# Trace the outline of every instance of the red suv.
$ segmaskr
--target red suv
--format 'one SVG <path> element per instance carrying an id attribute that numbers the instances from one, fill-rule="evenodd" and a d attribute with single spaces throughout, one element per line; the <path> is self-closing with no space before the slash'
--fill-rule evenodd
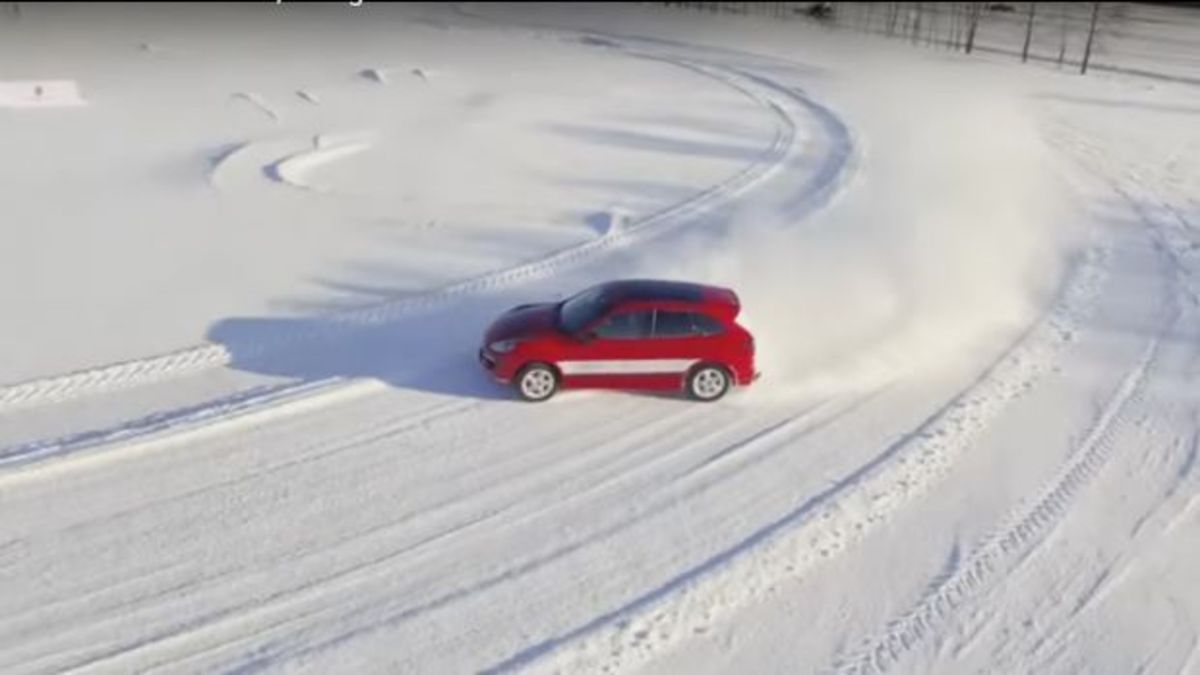
<path id="1" fill-rule="evenodd" d="M 545 401 L 561 387 L 577 387 L 684 391 L 695 400 L 713 401 L 722 397 L 732 385 L 748 385 L 759 377 L 754 367 L 754 341 L 752 335 L 735 321 L 740 309 L 739 297 L 730 289 L 691 283 L 653 280 L 623 280 L 593 286 L 562 302 L 520 305 L 505 312 L 488 329 L 478 356 L 483 366 L 501 383 L 512 383 L 524 400 Z"/>

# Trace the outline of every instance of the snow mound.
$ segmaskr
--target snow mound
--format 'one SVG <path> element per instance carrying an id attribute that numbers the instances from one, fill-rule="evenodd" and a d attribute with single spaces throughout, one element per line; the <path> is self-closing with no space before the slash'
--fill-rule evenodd
<path id="1" fill-rule="evenodd" d="M 266 174 L 274 180 L 301 189 L 318 192 L 327 191 L 310 181 L 309 176 L 315 169 L 330 164 L 371 149 L 374 145 L 368 136 L 361 135 L 331 136 L 319 135 L 313 138 L 313 148 L 288 156 L 266 168 Z"/>
<path id="2" fill-rule="evenodd" d="M 376 68 L 367 68 L 360 71 L 359 75 L 364 78 L 383 85 L 389 84 L 389 79 L 385 70 Z"/>
<path id="3" fill-rule="evenodd" d="M 276 112 L 265 100 L 261 95 L 251 92 L 238 92 L 233 95 L 234 99 L 246 101 L 253 106 L 269 117 L 273 122 L 279 122 L 279 116 Z"/>
<path id="4" fill-rule="evenodd" d="M 597 212 L 587 217 L 587 223 L 600 235 L 606 237 L 616 236 L 627 228 L 632 218 L 631 214 L 623 209 L 617 207 L 613 207 L 603 211 Z"/>
<path id="5" fill-rule="evenodd" d="M 391 83 L 391 73 L 395 69 L 379 68 L 367 68 L 359 71 L 359 76 L 372 81 L 376 83 L 386 85 Z M 408 74 L 428 83 L 432 74 L 428 69 L 418 67 L 414 67 L 408 70 Z"/>

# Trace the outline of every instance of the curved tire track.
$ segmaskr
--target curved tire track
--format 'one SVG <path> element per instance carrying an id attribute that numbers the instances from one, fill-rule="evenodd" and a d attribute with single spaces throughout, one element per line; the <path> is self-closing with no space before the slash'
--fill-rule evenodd
<path id="1" fill-rule="evenodd" d="M 321 339 L 328 340 L 364 327 L 386 323 L 403 315 L 433 308 L 467 294 L 481 292 L 548 276 L 567 265 L 580 264 L 607 251 L 623 248 L 678 227 L 695 223 L 691 218 L 722 207 L 780 170 L 792 155 L 801 151 L 796 145 L 797 124 L 774 95 L 805 111 L 829 149 L 816 169 L 792 195 L 789 204 L 803 207 L 797 219 L 828 203 L 836 195 L 853 166 L 854 148 L 850 131 L 833 112 L 799 92 L 746 73 L 727 74 L 718 69 L 681 62 L 675 64 L 723 79 L 770 110 L 782 125 L 767 153 L 756 163 L 689 200 L 661 210 L 600 238 L 535 262 L 454 284 L 426 295 L 403 299 L 339 314 L 334 324 L 323 324 L 239 351 L 239 359 L 256 358 L 275 348 Z M 301 404 L 306 395 L 335 396 L 337 391 L 356 383 L 335 379 L 284 385 L 260 396 L 246 392 L 173 411 L 161 411 L 140 420 L 124 422 L 108 429 L 92 430 L 63 438 L 37 440 L 0 449 L 0 466 L 27 466 L 39 458 L 51 459 L 112 443 L 137 441 L 151 434 L 157 438 L 172 433 L 187 433 L 265 410 Z M 101 391 L 127 387 L 230 363 L 233 354 L 224 346 L 212 344 L 167 355 L 23 384 L 0 389 L 0 408 L 50 403 Z M 246 145 L 231 154 L 246 155 Z M 661 56 L 645 55 L 647 59 L 668 60 Z M 755 86 L 765 89 L 770 95 L 754 90 Z M 740 79 L 755 82 L 748 87 Z"/>
<path id="2" fill-rule="evenodd" d="M 741 80 L 735 72 L 680 60 L 650 56 L 713 78 L 749 97 L 774 115 L 778 127 L 771 143 L 755 162 L 727 179 L 687 199 L 632 222 L 617 233 L 548 255 L 538 260 L 454 283 L 418 296 L 411 296 L 328 316 L 332 324 L 240 347 L 240 357 L 259 355 L 282 346 L 323 337 L 331 331 L 376 325 L 452 302 L 462 296 L 495 290 L 547 277 L 568 266 L 580 264 L 609 251 L 626 247 L 688 223 L 695 215 L 721 207 L 781 169 L 796 137 L 796 123 L 770 97 Z M 224 345 L 207 343 L 161 355 L 127 361 L 54 376 L 40 378 L 0 387 L 0 410 L 20 406 L 33 406 L 146 383 L 229 364 L 232 360 L 231 350 Z M 824 108 L 798 94 L 791 95 L 810 109 Z M 818 192 L 827 176 L 818 175 L 810 190 Z M 246 155 L 251 151 L 245 146 L 234 151 L 229 159 Z"/>
<path id="3" fill-rule="evenodd" d="M 1129 417 L 1129 410 L 1141 402 L 1161 344 L 1181 316 L 1180 298 L 1194 298 L 1194 293 L 1179 277 L 1181 252 L 1169 240 L 1163 228 L 1105 167 L 1112 161 L 1094 162 L 1096 158 L 1106 159 L 1104 152 L 1065 127 L 1058 127 L 1051 142 L 1074 160 L 1079 168 L 1105 182 L 1141 220 L 1157 250 L 1169 283 L 1165 318 L 1132 367 L 1107 400 L 1098 418 L 1088 429 L 1080 447 L 1031 502 L 1031 506 L 1012 513 L 1008 519 L 912 609 L 887 624 L 888 628 L 835 667 L 839 674 L 883 673 L 953 618 L 955 612 L 983 592 L 999 583 L 1012 568 L 1031 554 L 1048 533 L 1069 513 L 1074 500 L 1116 453 L 1111 441 L 1124 426 L 1137 422 Z"/>
<path id="4" fill-rule="evenodd" d="M 987 589 L 995 587 L 1018 564 L 1029 557 L 1045 537 L 1069 513 L 1075 499 L 1114 457 L 1113 440 L 1125 426 L 1138 422 L 1129 416 L 1130 409 L 1141 403 L 1163 339 L 1169 334 L 1181 315 L 1180 299 L 1189 299 L 1196 305 L 1195 292 L 1179 274 L 1188 270 L 1180 259 L 1187 254 L 1188 242 L 1171 242 L 1168 226 L 1155 219 L 1117 176 L 1109 175 L 1113 161 L 1106 152 L 1061 123 L 1052 128 L 1051 143 L 1073 160 L 1079 169 L 1100 179 L 1136 213 L 1154 244 L 1167 276 L 1166 317 L 1133 366 L 1108 398 L 1095 422 L 1088 428 L 1079 449 L 1061 466 L 1057 475 L 1029 501 L 1031 506 L 1014 512 L 953 571 L 906 613 L 887 623 L 888 627 L 835 667 L 837 672 L 848 675 L 886 672 L 905 655 L 950 622 L 957 611 Z M 1124 179 L 1138 185 L 1137 177 L 1126 175 Z"/>
<path id="5" fill-rule="evenodd" d="M 813 567 L 827 562 L 880 525 L 911 500 L 933 488 L 996 416 L 1052 368 L 1079 318 L 1090 310 L 1108 258 L 1096 250 L 1071 270 L 1052 306 L 975 380 L 917 426 L 863 465 L 854 469 L 828 489 L 811 496 L 774 522 L 768 523 L 725 550 L 591 622 L 527 648 L 487 670 L 496 673 L 528 669 L 550 672 L 612 670 L 644 664 L 665 648 L 703 632 L 720 617 L 769 595 L 782 580 L 803 577 Z"/>
<path id="6" fill-rule="evenodd" d="M 601 252 L 640 241 L 687 223 L 686 218 L 721 207 L 782 168 L 794 143 L 796 128 L 782 105 L 771 100 L 772 96 L 785 96 L 791 105 L 826 112 L 824 117 L 816 116 L 825 133 L 832 136 L 834 150 L 822 165 L 827 169 L 807 179 L 795 192 L 794 204 L 811 203 L 818 206 L 833 195 L 850 161 L 851 145 L 848 132 L 835 115 L 799 92 L 780 87 L 766 87 L 773 95 L 765 95 L 755 90 L 761 82 L 747 86 L 738 81 L 743 74 L 695 64 L 679 64 L 721 78 L 728 78 L 729 83 L 765 104 L 788 124 L 780 131 L 764 159 L 694 199 L 651 215 L 614 235 L 571 250 L 552 255 L 542 261 L 456 284 L 411 302 L 392 303 L 348 313 L 341 317 L 350 326 L 374 323 L 404 313 L 435 305 L 460 295 L 551 274 L 565 264 L 586 260 Z M 724 463 L 729 456 L 762 454 L 777 448 L 804 433 L 811 422 L 803 409 L 779 424 L 751 430 L 743 440 L 717 453 L 716 459 Z M 46 383 L 42 390 L 27 390 L 28 397 L 5 398 L 10 390 L 0 390 L 0 408 L 7 402 L 39 403 L 99 390 L 95 388 L 72 389 L 71 375 Z M 101 388 L 128 386 L 176 372 L 169 370 L 156 376 L 153 370 L 155 359 L 125 364 L 129 372 L 148 373 L 145 378 L 128 379 L 125 367 L 94 374 Z M 514 574 L 523 574 L 588 544 L 584 541 L 574 543 L 572 548 L 553 552 L 549 558 L 533 561 L 484 583 L 502 583 Z M 721 479 L 722 472 L 692 469 L 682 475 L 696 491 Z M 185 352 L 173 356 L 198 368 L 208 367 L 204 359 L 222 356 L 200 356 L 192 363 Z M 601 532 L 592 533 L 593 537 L 610 536 L 633 521 L 622 521 Z M 416 608 L 418 614 L 458 600 L 454 595 L 427 607 Z M 223 420 L 226 416 L 218 414 L 206 426 Z M 392 618 L 401 620 L 410 615 L 407 610 Z M 205 628 L 194 621 L 187 628 Z M 373 566 L 368 566 L 359 573 L 369 573 Z M 60 392 L 47 397 L 45 392 Z"/>
<path id="7" fill-rule="evenodd" d="M 741 466 L 761 461 L 764 455 L 773 452 L 787 442 L 805 433 L 811 425 L 824 423 L 822 419 L 812 419 L 810 409 L 795 411 L 778 424 L 762 425 L 757 422 L 747 429 L 741 439 L 698 464 L 690 464 L 682 469 L 678 477 L 682 481 L 681 486 L 693 491 L 698 491 L 718 482 L 728 473 L 728 467 L 739 471 Z M 482 581 L 474 590 L 485 590 L 489 584 L 501 584 L 514 576 L 532 572 L 601 538 L 613 536 L 622 529 L 633 525 L 636 521 L 625 518 L 599 531 L 590 533 L 589 538 L 571 543 L 568 549 L 551 551 L 542 558 L 530 561 L 514 569 L 507 569 L 500 576 Z M 840 168 L 830 173 L 820 173 L 797 187 L 797 199 L 810 194 L 816 199 L 828 199 L 834 194 L 838 179 L 844 175 Z M 828 118 L 822 121 L 823 126 L 832 124 L 835 131 L 841 135 L 834 139 L 835 157 L 829 158 L 822 165 L 828 168 L 844 167 L 848 164 L 851 145 L 848 132 L 830 112 Z M 169 631 L 158 636 L 154 642 L 149 641 L 132 647 L 133 651 L 172 642 L 182 634 L 209 633 L 208 619 L 190 622 L 179 631 Z M 212 628 L 220 632 L 231 622 L 237 624 L 252 618 L 255 623 L 260 619 L 268 617 L 281 606 L 261 607 L 263 616 L 247 615 L 240 611 L 212 616 Z M 422 607 L 388 608 L 400 613 L 392 615 L 392 620 L 401 621 L 455 602 L 467 595 L 454 594 Z M 347 571 L 354 579 L 378 574 L 382 564 L 391 559 L 384 557 Z M 794 105 L 801 105 L 809 109 L 819 105 L 804 98 L 802 94 L 789 91 L 781 87 L 777 93 L 788 97 Z M 316 590 L 314 586 L 300 589 L 300 596 L 284 595 L 277 598 L 286 608 L 309 592 Z M 311 612 L 277 624 L 269 622 L 265 630 L 278 627 L 286 629 L 294 620 L 312 618 Z M 98 656 L 100 661 L 119 658 L 131 652 L 123 650 Z M 674 503 L 677 497 L 664 494 L 655 504 L 662 506 Z M 769 171 L 777 170 L 791 148 L 785 146 L 783 156 Z M 510 511 L 502 511 L 506 517 L 518 515 L 525 507 Z M 332 583 L 348 583 L 347 579 L 335 578 L 328 580 Z M 660 229 L 664 230 L 678 223 L 663 222 Z M 246 633 L 238 633 L 238 640 L 247 639 Z M 479 523 L 467 522 L 465 527 L 475 527 Z M 648 231 L 645 236 L 653 236 L 658 231 Z M 357 629 L 370 630 L 370 626 L 361 626 Z M 746 184 L 741 190 L 753 186 L 752 182 Z M 785 112 L 781 106 L 776 111 Z"/>
<path id="8" fill-rule="evenodd" d="M 409 622 L 474 595 L 535 572 L 581 550 L 611 538 L 683 498 L 705 491 L 723 479 L 719 476 L 690 473 L 684 476 L 684 495 L 663 493 L 640 511 L 558 547 L 500 570 L 463 587 L 416 604 L 398 604 L 387 596 L 350 610 L 335 605 L 296 612 L 297 607 L 329 593 L 333 589 L 388 575 L 382 566 L 395 562 L 398 555 L 411 553 L 417 549 L 387 553 L 263 602 L 251 603 L 217 615 L 202 624 L 195 622 L 181 631 L 170 633 L 133 649 L 167 649 L 179 641 L 211 643 L 181 656 L 168 657 L 172 666 L 198 659 L 215 650 L 226 649 L 249 640 L 261 640 L 265 634 L 286 633 L 300 623 L 319 621 L 341 627 L 341 632 L 319 643 L 288 651 L 283 640 L 272 658 L 296 659 L 379 629 L 379 613 L 385 614 L 384 626 Z M 729 450 L 750 450 L 775 447 L 781 438 L 796 438 L 828 423 L 856 405 L 857 399 L 837 405 L 822 400 L 771 424 L 766 430 L 749 430 L 730 446 Z M 513 521 L 528 521 L 550 507 L 542 503 L 528 504 L 529 495 L 515 495 L 503 506 L 490 508 L 487 518 L 469 521 L 454 531 L 486 527 L 493 531 L 502 524 L 493 521 L 501 517 L 511 526 Z M 637 462 L 601 482 L 580 490 L 566 491 L 550 500 L 555 506 L 581 500 L 593 491 L 604 491 L 606 483 L 621 479 L 621 474 L 645 467 Z M 656 421 L 649 426 L 681 423 L 702 413 L 698 410 L 686 409 Z M 686 445 L 671 448 L 668 454 L 685 454 L 691 446 L 703 446 L 709 435 L 698 433 Z M 421 543 L 422 547 L 442 544 L 442 534 Z M 660 442 L 672 435 L 656 434 Z M 127 656 L 130 652 L 124 651 L 111 656 Z M 651 462 L 665 460 L 663 454 Z"/>
<path id="9" fill-rule="evenodd" d="M 1006 524 L 989 537 L 913 609 L 898 619 L 888 622 L 888 629 L 838 668 L 837 672 L 847 675 L 885 672 L 905 654 L 945 623 L 957 610 L 985 588 L 993 585 L 1013 563 L 1023 559 L 1068 512 L 1076 495 L 1084 489 L 1111 457 L 1114 449 L 1110 441 L 1119 427 L 1130 422 L 1125 413 L 1143 394 L 1147 374 L 1158 351 L 1160 338 L 1156 336 L 1144 350 L 1133 370 L 1126 376 L 1106 403 L 1096 423 L 1091 427 L 1074 460 L 1068 462 L 1032 506 L 1012 516 Z"/>

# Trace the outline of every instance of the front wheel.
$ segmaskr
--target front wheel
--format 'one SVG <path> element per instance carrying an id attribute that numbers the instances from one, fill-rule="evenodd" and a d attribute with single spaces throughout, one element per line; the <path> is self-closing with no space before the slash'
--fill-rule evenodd
<path id="1" fill-rule="evenodd" d="M 515 379 L 516 388 L 521 397 L 526 400 L 535 402 L 547 400 L 555 393 L 558 387 L 558 377 L 554 370 L 544 363 L 533 363 L 522 368 Z"/>
<path id="2" fill-rule="evenodd" d="M 688 376 L 685 384 L 688 395 L 695 400 L 708 402 L 718 400 L 728 391 L 731 381 L 728 371 L 718 365 L 704 364 L 691 371 Z"/>

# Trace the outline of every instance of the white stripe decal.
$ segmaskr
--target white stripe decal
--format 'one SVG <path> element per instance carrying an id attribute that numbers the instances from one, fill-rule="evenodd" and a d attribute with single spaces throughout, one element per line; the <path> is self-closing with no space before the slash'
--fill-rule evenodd
<path id="1" fill-rule="evenodd" d="M 561 372 L 566 375 L 646 374 L 683 373 L 699 360 L 697 359 L 631 359 L 627 360 L 596 360 L 562 361 L 557 364 Z"/>

